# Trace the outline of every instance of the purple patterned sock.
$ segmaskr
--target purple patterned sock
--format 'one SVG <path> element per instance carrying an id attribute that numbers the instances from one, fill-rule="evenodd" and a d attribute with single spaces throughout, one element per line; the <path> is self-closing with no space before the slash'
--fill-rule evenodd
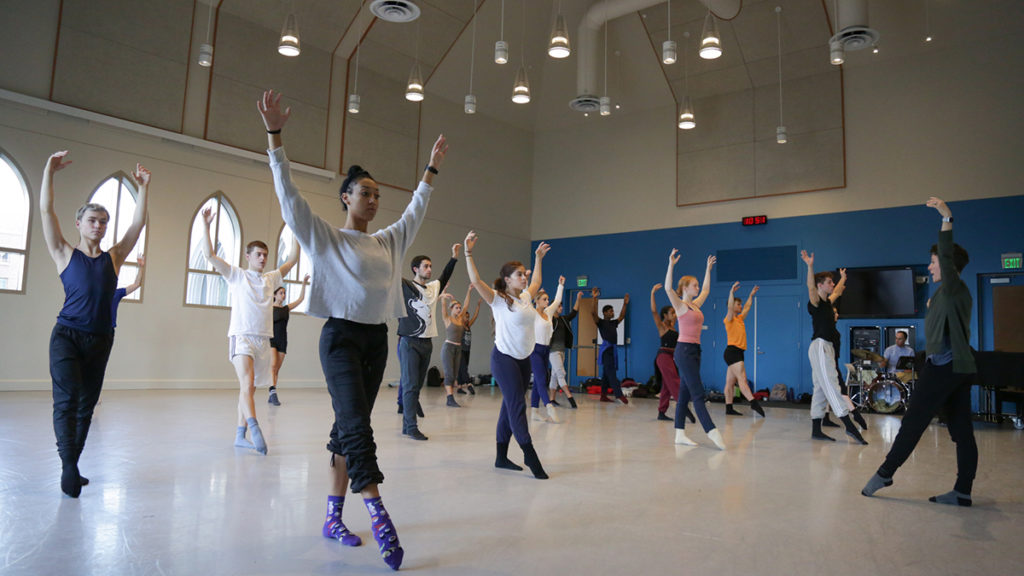
<path id="1" fill-rule="evenodd" d="M 370 515 L 373 534 L 378 546 L 379 551 L 385 563 L 394 570 L 398 570 L 404 557 L 404 551 L 400 544 L 397 533 L 388 513 L 385 509 L 380 497 L 374 498 L 364 498 L 364 502 Z"/>
<path id="2" fill-rule="evenodd" d="M 361 538 L 349 531 L 342 521 L 342 513 L 344 501 L 344 496 L 328 496 L 328 507 L 325 521 L 322 531 L 324 537 L 339 540 L 343 545 L 350 546 L 360 546 L 362 542 Z"/>

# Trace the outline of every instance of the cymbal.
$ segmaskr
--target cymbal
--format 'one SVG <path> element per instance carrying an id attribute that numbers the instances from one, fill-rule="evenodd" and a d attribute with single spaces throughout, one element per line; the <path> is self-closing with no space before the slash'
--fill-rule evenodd
<path id="1" fill-rule="evenodd" d="M 875 362 L 880 362 L 885 360 L 883 356 L 868 350 L 860 349 L 854 349 L 850 351 L 852 355 L 858 358 Z"/>

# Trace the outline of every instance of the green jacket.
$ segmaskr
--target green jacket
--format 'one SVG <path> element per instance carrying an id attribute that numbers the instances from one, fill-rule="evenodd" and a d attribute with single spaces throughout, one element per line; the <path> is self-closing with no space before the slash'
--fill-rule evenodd
<path id="1" fill-rule="evenodd" d="M 953 261 L 953 232 L 940 230 L 937 248 L 942 281 L 931 299 L 925 321 L 926 350 L 929 355 L 942 352 L 947 333 L 953 356 L 953 369 L 955 373 L 973 374 L 977 371 L 973 354 L 970 345 L 970 328 L 973 300 L 967 285 L 962 281 Z"/>

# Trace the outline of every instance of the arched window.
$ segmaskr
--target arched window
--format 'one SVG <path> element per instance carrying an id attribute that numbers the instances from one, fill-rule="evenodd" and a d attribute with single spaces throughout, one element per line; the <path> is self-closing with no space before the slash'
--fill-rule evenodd
<path id="1" fill-rule="evenodd" d="M 302 281 L 306 274 L 312 275 L 312 268 L 311 261 L 306 252 L 301 252 L 299 261 L 296 265 L 284 279 L 284 283 L 287 293 L 285 303 L 291 302 L 298 298 L 301 291 Z M 281 266 L 290 256 L 290 250 L 293 234 L 288 225 L 283 225 L 278 237 L 277 250 L 277 267 Z M 307 298 L 293 311 L 306 313 L 309 293 L 307 287 Z"/>
<path id="2" fill-rule="evenodd" d="M 0 292 L 23 292 L 23 288 L 27 261 L 27 250 L 28 230 L 30 219 L 30 199 L 26 182 L 20 171 L 6 154 L 0 149 L 0 260 Z"/>
<path id="3" fill-rule="evenodd" d="M 102 250 L 107 251 L 122 238 L 132 222 L 136 206 L 137 191 L 130 177 L 120 172 L 104 180 L 91 195 L 88 202 L 103 205 L 109 212 L 108 232 L 101 242 L 100 246 Z M 118 287 L 125 287 L 135 282 L 139 271 L 138 255 L 145 254 L 147 231 L 145 226 L 141 232 L 135 246 L 122 265 L 118 277 Z M 124 300 L 140 301 L 145 286 L 125 297 Z"/>
<path id="4" fill-rule="evenodd" d="M 190 230 L 187 266 L 187 281 L 185 299 L 185 305 L 229 307 L 231 304 L 229 291 L 225 280 L 210 265 L 203 253 L 202 244 L 204 240 L 202 211 L 207 207 L 211 207 L 216 216 L 210 227 L 210 233 L 216 254 L 230 264 L 238 267 L 241 256 L 241 229 L 236 211 L 223 193 L 217 192 L 202 203 L 193 217 Z"/>

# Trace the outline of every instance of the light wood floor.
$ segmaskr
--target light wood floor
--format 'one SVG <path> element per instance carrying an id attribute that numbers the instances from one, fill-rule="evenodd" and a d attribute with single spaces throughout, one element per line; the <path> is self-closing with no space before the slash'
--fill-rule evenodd
<path id="1" fill-rule="evenodd" d="M 811 442 L 808 412 L 796 409 L 769 409 L 768 418 L 724 417 L 722 404 L 710 407 L 729 448 L 725 453 L 713 449 L 698 426 L 687 426 L 701 447 L 674 447 L 671 423 L 655 421 L 655 400 L 635 400 L 627 407 L 582 400 L 578 411 L 561 410 L 562 424 L 530 422 L 535 444 L 551 479 L 493 469 L 494 427 L 501 396 L 487 387 L 474 397 L 459 396 L 463 409 L 449 409 L 438 389 L 425 390 L 424 444 L 401 437 L 393 389 L 383 388 L 373 416 L 380 463 L 387 479 L 380 488 L 406 551 L 403 571 L 450 575 L 700 574 L 731 575 L 1019 574 L 1024 561 L 1024 434 L 1009 427 L 976 426 L 981 461 L 971 509 L 929 504 L 927 497 L 951 489 L 955 472 L 954 449 L 944 428 L 932 425 L 892 486 L 870 500 L 858 492 L 880 463 L 899 426 L 899 417 L 869 415 L 868 446 L 854 446 L 833 428 L 837 443 Z M 0 392 L 0 575 L 237 574 L 388 574 L 372 543 L 366 512 L 358 496 L 348 496 L 343 519 L 369 544 L 349 549 L 320 536 L 326 497 L 327 435 L 333 417 L 325 390 L 283 388 L 280 407 L 267 407 L 265 391 L 258 391 L 257 412 L 271 451 L 267 457 L 233 448 L 236 394 L 228 391 L 109 391 L 98 408 L 80 470 L 92 480 L 77 500 L 61 496 L 49 392 Z M 522 463 L 522 453 L 513 445 L 512 460 Z"/>

